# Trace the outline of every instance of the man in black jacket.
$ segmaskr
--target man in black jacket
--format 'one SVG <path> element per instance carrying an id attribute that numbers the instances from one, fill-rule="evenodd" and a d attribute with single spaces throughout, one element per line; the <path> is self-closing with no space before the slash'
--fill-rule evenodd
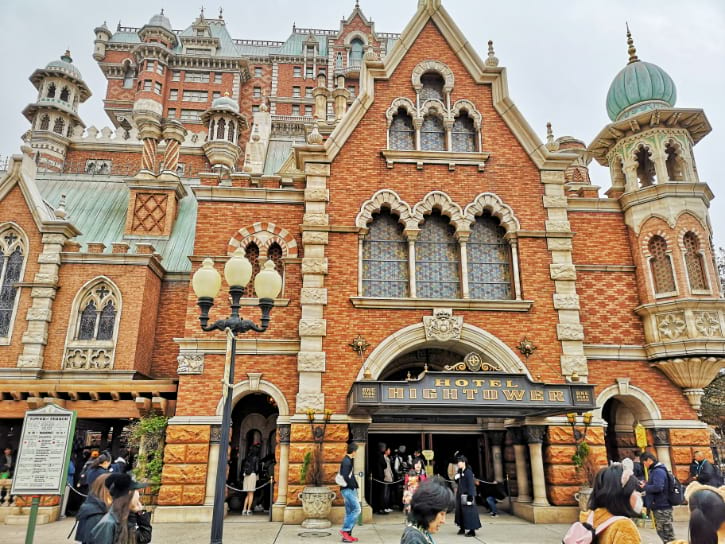
<path id="1" fill-rule="evenodd" d="M 342 542 L 355 542 L 360 539 L 352 536 L 352 532 L 354 528 L 361 510 L 360 503 L 358 497 L 358 484 L 354 474 L 354 465 L 353 460 L 356 454 L 358 447 L 357 443 L 351 442 L 347 447 L 347 453 L 341 462 L 339 473 L 345 480 L 346 486 L 341 488 L 341 494 L 344 500 L 345 510 L 345 516 L 340 533 L 342 537 Z"/>
<path id="2" fill-rule="evenodd" d="M 690 468 L 690 472 L 691 480 L 695 480 L 704 485 L 709 485 L 715 487 L 722 485 L 722 480 L 715 466 L 707 460 L 702 451 L 696 451 L 694 454 L 694 459 Z"/>

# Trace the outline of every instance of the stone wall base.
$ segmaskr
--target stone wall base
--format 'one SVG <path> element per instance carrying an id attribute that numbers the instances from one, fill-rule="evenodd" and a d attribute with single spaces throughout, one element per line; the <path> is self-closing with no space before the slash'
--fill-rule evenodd
<path id="1" fill-rule="evenodd" d="M 213 506 L 157 506 L 153 514 L 153 523 L 200 523 L 211 522 L 212 518 Z"/>
<path id="2" fill-rule="evenodd" d="M 579 520 L 580 507 L 570 506 L 534 506 L 530 503 L 524 503 L 512 501 L 513 510 L 513 514 L 532 523 L 541 524 L 549 524 L 553 523 L 566 524 Z"/>
<path id="3" fill-rule="evenodd" d="M 4 523 L 8 525 L 27 525 L 29 518 L 31 508 L 29 507 L 13 507 L 0 509 L 8 511 L 4 516 Z M 60 513 L 60 506 L 38 507 L 38 514 L 36 524 L 40 525 L 58 521 Z"/>

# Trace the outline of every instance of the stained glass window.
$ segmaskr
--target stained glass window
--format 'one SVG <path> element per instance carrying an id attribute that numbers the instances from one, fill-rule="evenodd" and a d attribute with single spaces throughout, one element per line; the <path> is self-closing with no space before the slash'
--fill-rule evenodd
<path id="1" fill-rule="evenodd" d="M 691 290 L 707 290 L 708 288 L 704 268 L 704 264 L 702 256 L 700 253 L 700 245 L 699 240 L 696 234 L 692 232 L 689 232 L 684 235 L 683 242 L 686 250 L 685 255 L 685 262 Z"/>
<path id="2" fill-rule="evenodd" d="M 95 330 L 97 315 L 95 301 L 91 300 L 87 304 L 81 313 L 79 327 L 78 340 L 91 340 L 95 338 L 96 331 Z"/>
<path id="3" fill-rule="evenodd" d="M 513 298 L 512 293 L 511 254 L 509 245 L 504 238 L 505 232 L 497 220 L 489 215 L 476 217 L 467 246 L 469 294 L 471 299 L 501 300 Z"/>
<path id="4" fill-rule="evenodd" d="M 259 247 L 253 242 L 246 245 L 245 254 L 246 257 L 252 265 L 252 275 L 249 282 L 246 287 L 243 296 L 252 298 L 256 297 L 254 289 L 254 279 L 260 270 L 259 259 Z"/>
<path id="5" fill-rule="evenodd" d="M 452 130 L 452 141 L 453 151 L 460 152 L 476 152 L 476 132 L 473 120 L 464 112 L 455 119 Z"/>
<path id="6" fill-rule="evenodd" d="M 100 340 L 111 340 L 113 336 L 116 312 L 113 301 L 109 301 L 104 307 L 99 316 L 97 339 Z"/>
<path id="7" fill-rule="evenodd" d="M 106 282 L 99 282 L 81 296 L 83 296 L 79 312 L 77 334 L 75 340 L 98 341 L 107 341 L 113 339 L 118 316 L 117 303 L 114 292 Z"/>
<path id="8" fill-rule="evenodd" d="M 390 145 L 391 149 L 400 150 L 415 150 L 415 131 L 411 117 L 402 107 L 393 118 L 390 128 Z"/>
<path id="9" fill-rule="evenodd" d="M 654 235 L 650 240 L 649 245 L 649 251 L 651 255 L 650 264 L 654 285 L 654 289 L 656 293 L 664 293 L 673 292 L 676 290 L 672 267 L 669 255 L 666 254 L 667 248 L 667 244 L 664 238 L 658 235 Z"/>
<path id="10" fill-rule="evenodd" d="M 421 78 L 422 88 L 420 92 L 420 97 L 421 101 L 432 99 L 436 99 L 444 102 L 444 80 L 442 76 L 434 72 L 429 72 L 422 75 Z"/>
<path id="11" fill-rule="evenodd" d="M 423 298 L 460 298 L 460 282 L 459 249 L 458 244 L 454 237 L 454 229 L 449 220 L 435 210 L 431 215 L 426 218 L 416 242 L 416 276 L 417 296 Z"/>
<path id="12" fill-rule="evenodd" d="M 408 297 L 409 276 L 408 259 L 408 245 L 403 234 L 403 227 L 389 211 L 385 210 L 375 215 L 363 242 L 363 270 L 362 274 L 363 288 L 363 295 L 370 297 Z"/>
<path id="13" fill-rule="evenodd" d="M 15 305 L 17 293 L 17 287 L 14 286 L 20 279 L 24 259 L 22 250 L 20 246 L 16 244 L 19 238 L 12 230 L 6 231 L 3 237 L 3 242 L 0 246 L 2 250 L 0 265 L 0 337 L 8 337 L 10 330 L 10 326 Z"/>
<path id="14" fill-rule="evenodd" d="M 445 150 L 445 131 L 442 119 L 440 117 L 433 115 L 425 115 L 421 128 L 421 149 L 427 151 L 441 151 Z"/>

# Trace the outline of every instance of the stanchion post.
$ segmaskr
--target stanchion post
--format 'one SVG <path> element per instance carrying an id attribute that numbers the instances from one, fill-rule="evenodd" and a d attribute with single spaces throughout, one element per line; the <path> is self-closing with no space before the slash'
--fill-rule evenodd
<path id="1" fill-rule="evenodd" d="M 40 501 L 40 497 L 36 495 L 32 496 L 31 508 L 26 535 L 25 544 L 33 544 L 39 506 Z"/>
<path id="2" fill-rule="evenodd" d="M 270 477 L 269 485 L 270 487 L 270 491 L 269 506 L 268 504 L 269 510 L 269 521 L 272 521 L 272 509 L 274 501 L 274 478 L 273 473 Z"/>
<path id="3" fill-rule="evenodd" d="M 361 507 L 360 513 L 358 516 L 357 525 L 362 527 L 363 523 L 362 504 L 363 504 L 362 495 L 362 488 L 358 486 L 359 505 L 360 503 Z M 359 471 L 358 475 L 361 481 L 362 481 L 364 477 L 364 473 Z"/>

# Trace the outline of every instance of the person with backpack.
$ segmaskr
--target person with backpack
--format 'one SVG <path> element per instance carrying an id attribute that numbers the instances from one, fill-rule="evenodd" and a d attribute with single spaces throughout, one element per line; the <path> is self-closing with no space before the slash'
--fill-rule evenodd
<path id="1" fill-rule="evenodd" d="M 641 544 L 642 540 L 635 524 L 630 518 L 639 516 L 643 507 L 642 497 L 639 491 L 640 483 L 631 469 L 620 463 L 614 463 L 607 467 L 600 469 L 594 479 L 594 483 L 588 506 L 589 510 L 580 514 L 580 521 L 573 524 L 564 537 L 563 544 L 586 544 L 594 542 L 601 544 Z"/>
<path id="2" fill-rule="evenodd" d="M 645 493 L 645 506 L 652 511 L 658 536 L 666 544 L 675 538 L 673 526 L 673 506 L 670 500 L 669 493 L 671 485 L 669 471 L 652 453 L 646 452 L 639 457 L 642 463 L 649 472 L 648 481 L 641 486 Z"/>
<path id="3" fill-rule="evenodd" d="M 107 512 L 113 500 L 105 483 L 110 474 L 103 474 L 96 478 L 91 487 L 88 496 L 81 506 L 76 516 L 76 529 L 75 540 L 84 544 L 92 544 L 91 535 L 91 531 Z"/>
<path id="4" fill-rule="evenodd" d="M 716 487 L 722 486 L 722 479 L 718 469 L 707 459 L 702 451 L 696 451 L 694 454 L 694 458 L 690 468 L 690 481 L 696 481 L 701 484 Z"/>
<path id="5" fill-rule="evenodd" d="M 243 505 L 243 515 L 253 515 L 254 494 L 256 490 L 257 478 L 259 471 L 259 444 L 253 444 L 250 448 L 249 452 L 242 465 L 243 479 L 242 491 L 247 493 Z"/>
<path id="6" fill-rule="evenodd" d="M 127 473 L 110 473 L 106 479 L 105 484 L 113 500 L 108 511 L 90 532 L 92 544 L 146 544 L 151 541 L 152 529 L 150 522 L 150 514 L 146 512 L 141 503 L 138 490 L 146 486 L 145 484 L 137 482 Z"/>

